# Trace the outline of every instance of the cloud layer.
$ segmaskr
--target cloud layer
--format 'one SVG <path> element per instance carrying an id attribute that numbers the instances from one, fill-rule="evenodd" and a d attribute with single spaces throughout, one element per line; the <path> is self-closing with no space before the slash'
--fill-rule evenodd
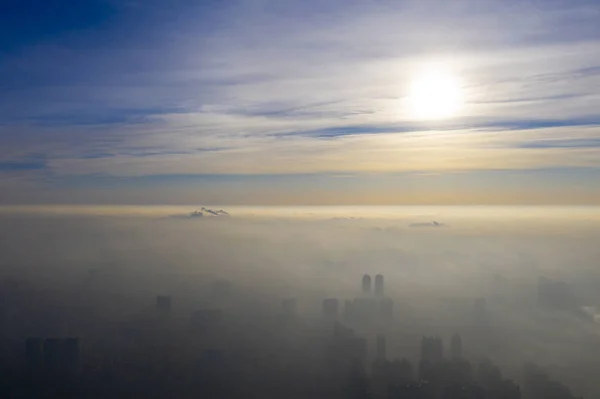
<path id="1" fill-rule="evenodd" d="M 89 30 L 69 25 L 49 39 L 21 43 L 18 52 L 10 52 L 0 61 L 2 109 L 0 113 L 0 174 L 18 182 L 10 187 L 22 191 L 22 175 L 36 183 L 92 176 L 137 177 L 160 175 L 252 175 L 330 173 L 450 172 L 463 171 L 600 167 L 599 144 L 600 98 L 595 89 L 600 83 L 600 35 L 595 22 L 600 10 L 593 2 L 539 2 L 411 1 L 304 3 L 242 0 L 199 6 L 181 0 L 168 10 L 154 3 L 119 6 Z M 406 89 L 424 67 L 438 64 L 454 72 L 464 84 L 466 104 L 459 117 L 436 123 L 414 121 L 406 108 Z"/>

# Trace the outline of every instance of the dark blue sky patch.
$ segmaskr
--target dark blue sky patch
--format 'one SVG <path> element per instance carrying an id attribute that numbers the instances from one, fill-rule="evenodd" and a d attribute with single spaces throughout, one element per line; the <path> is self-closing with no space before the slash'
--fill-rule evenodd
<path id="1" fill-rule="evenodd" d="M 148 122 L 151 117 L 164 114 L 181 113 L 182 111 L 178 108 L 163 107 L 165 108 L 133 108 L 135 109 L 123 108 L 114 109 L 108 108 L 103 108 L 91 110 L 80 110 L 69 113 L 59 113 L 33 117 L 30 120 L 37 125 L 46 126 L 87 126 L 100 125 L 131 124 Z"/>
<path id="2" fill-rule="evenodd" d="M 15 161 L 13 162 L 0 162 L 0 171 L 9 172 L 22 171 L 41 170 L 46 167 L 45 163 L 41 161 Z"/>
<path id="3" fill-rule="evenodd" d="M 110 158 L 115 156 L 115 155 L 111 153 L 101 152 L 95 152 L 93 153 L 87 154 L 80 157 L 78 158 L 83 159 L 95 159 Z"/>
<path id="4" fill-rule="evenodd" d="M 46 41 L 59 38 L 72 32 L 93 28 L 99 28 L 116 14 L 115 2 L 102 0 L 4 0 L 1 7 L 0 18 L 0 53 L 18 51 L 24 47 Z"/>

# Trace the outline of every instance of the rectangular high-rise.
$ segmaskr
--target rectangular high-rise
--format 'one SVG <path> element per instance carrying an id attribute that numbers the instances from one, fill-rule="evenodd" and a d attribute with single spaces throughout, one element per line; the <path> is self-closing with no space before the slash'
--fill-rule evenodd
<path id="1" fill-rule="evenodd" d="M 380 274 L 377 274 L 375 278 L 375 295 L 381 297 L 384 295 L 384 276 Z"/>
<path id="2" fill-rule="evenodd" d="M 338 318 L 339 308 L 339 303 L 337 298 L 328 298 L 324 300 L 323 299 L 322 308 L 322 312 L 324 317 L 328 319 L 336 319 Z"/>

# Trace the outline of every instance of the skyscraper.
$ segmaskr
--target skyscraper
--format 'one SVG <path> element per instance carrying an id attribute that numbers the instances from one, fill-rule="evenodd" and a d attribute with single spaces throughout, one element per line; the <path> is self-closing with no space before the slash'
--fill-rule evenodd
<path id="1" fill-rule="evenodd" d="M 393 318 L 393 308 L 394 304 L 392 299 L 388 298 L 382 298 L 379 302 L 378 306 L 379 316 L 380 320 L 384 322 L 390 322 Z"/>
<path id="2" fill-rule="evenodd" d="M 421 345 L 421 360 L 424 361 L 435 363 L 441 362 L 443 359 L 443 343 L 441 338 L 437 337 L 433 338 L 427 337 L 423 337 Z"/>
<path id="3" fill-rule="evenodd" d="M 347 364 L 351 364 L 357 362 L 364 366 L 367 358 L 367 340 L 363 337 L 345 337 L 341 339 L 338 339 L 336 343 L 338 352 L 337 353 L 337 357 Z"/>
<path id="4" fill-rule="evenodd" d="M 441 339 L 437 337 L 433 338 L 427 337 L 423 337 L 421 345 L 421 360 L 419 363 L 418 375 L 421 380 L 426 381 L 434 385 L 438 384 L 442 379 L 443 373 L 444 375 L 442 360 L 443 362 L 443 344 Z"/>
<path id="5" fill-rule="evenodd" d="M 51 338 L 44 341 L 43 345 L 44 367 L 49 371 L 60 371 L 63 364 L 62 360 L 63 348 L 63 340 L 56 338 Z"/>
<path id="6" fill-rule="evenodd" d="M 377 359 L 381 360 L 385 360 L 386 358 L 386 343 L 385 336 L 381 335 L 377 335 L 377 349 L 376 353 Z"/>
<path id="7" fill-rule="evenodd" d="M 383 296 L 384 294 L 384 276 L 380 274 L 377 274 L 375 278 L 375 295 L 379 296 Z"/>
<path id="8" fill-rule="evenodd" d="M 344 303 L 343 315 L 342 315 L 344 322 L 349 323 L 350 323 L 354 322 L 355 318 L 355 313 L 354 306 L 352 300 L 345 300 Z"/>
<path id="9" fill-rule="evenodd" d="M 337 319 L 339 311 L 339 303 L 337 298 L 328 298 L 323 300 L 322 307 L 322 312 L 324 317 L 330 319 Z"/>
<path id="10" fill-rule="evenodd" d="M 64 355 L 64 361 L 66 369 L 69 373 L 79 373 L 81 369 L 81 342 L 79 338 L 66 338 L 63 345 Z"/>
<path id="11" fill-rule="evenodd" d="M 538 302 L 543 306 L 551 308 L 564 309 L 571 309 L 577 306 L 577 300 L 570 287 L 565 282 L 557 281 L 544 277 L 540 277 L 538 281 Z"/>
<path id="12" fill-rule="evenodd" d="M 28 367 L 33 370 L 39 369 L 42 365 L 43 359 L 42 344 L 43 340 L 40 338 L 27 338 L 25 344 L 26 358 Z"/>
<path id="13" fill-rule="evenodd" d="M 366 274 L 365 274 L 362 279 L 362 290 L 364 294 L 370 294 L 371 292 L 371 279 L 370 275 Z"/>
<path id="14" fill-rule="evenodd" d="M 334 338 L 337 339 L 347 338 L 354 337 L 354 330 L 345 326 L 341 323 L 339 321 L 335 321 L 334 325 L 333 334 Z"/>
<path id="15" fill-rule="evenodd" d="M 459 334 L 454 334 L 451 339 L 451 358 L 454 360 L 458 360 L 462 358 L 462 340 Z"/>
<path id="16" fill-rule="evenodd" d="M 377 315 L 377 301 L 373 298 L 366 298 L 363 297 L 359 298 L 355 298 L 353 302 L 353 306 L 354 314 L 355 319 L 354 322 L 362 324 L 368 324 L 375 320 Z"/>

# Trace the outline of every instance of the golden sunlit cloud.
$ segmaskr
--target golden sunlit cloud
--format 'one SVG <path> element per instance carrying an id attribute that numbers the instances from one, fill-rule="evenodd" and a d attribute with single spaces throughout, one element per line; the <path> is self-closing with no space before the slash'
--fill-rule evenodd
<path id="1" fill-rule="evenodd" d="M 409 114 L 412 119 L 423 120 L 434 120 L 445 119 L 457 116 L 463 104 L 463 97 L 462 88 L 459 79 L 451 73 L 441 68 L 430 68 L 423 71 L 417 75 L 410 85 L 408 95 L 408 100 Z"/>

